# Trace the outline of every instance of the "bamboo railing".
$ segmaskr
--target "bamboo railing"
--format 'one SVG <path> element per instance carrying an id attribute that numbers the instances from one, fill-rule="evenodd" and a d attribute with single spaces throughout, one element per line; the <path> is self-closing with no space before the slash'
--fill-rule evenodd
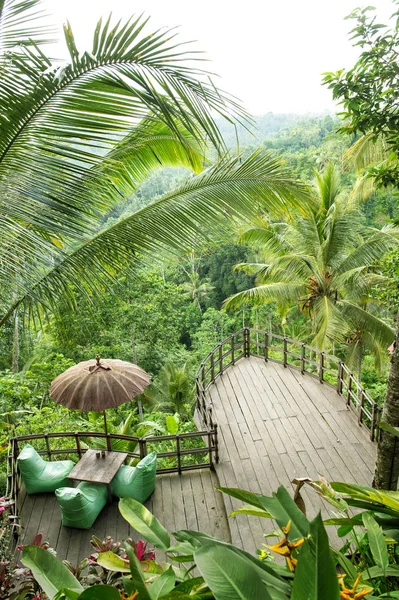
<path id="1" fill-rule="evenodd" d="M 376 437 L 381 410 L 365 389 L 344 362 L 336 357 L 299 341 L 269 332 L 248 328 L 244 328 L 225 339 L 215 346 L 202 362 L 196 374 L 196 407 L 203 424 L 215 427 L 212 415 L 212 402 L 209 392 L 209 388 L 223 373 L 227 369 L 243 358 L 253 356 L 269 361 L 280 363 L 285 367 L 293 367 L 299 370 L 303 374 L 308 374 L 318 379 L 320 383 L 334 387 L 337 393 L 345 399 L 347 408 L 356 412 L 359 425 L 364 426 L 369 430 L 371 440 L 375 441 Z"/>

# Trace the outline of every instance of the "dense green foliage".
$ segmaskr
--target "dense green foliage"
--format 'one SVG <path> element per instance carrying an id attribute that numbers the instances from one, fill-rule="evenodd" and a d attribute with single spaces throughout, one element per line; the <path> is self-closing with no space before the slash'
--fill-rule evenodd
<path id="1" fill-rule="evenodd" d="M 282 486 L 271 497 L 234 488 L 219 488 L 222 492 L 246 503 L 231 515 L 239 521 L 241 515 L 249 515 L 251 519 L 274 519 L 279 527 L 270 536 L 278 539 L 273 545 L 266 545 L 254 556 L 238 547 L 201 532 L 191 531 L 173 531 L 174 538 L 145 506 L 130 498 L 119 500 L 120 515 L 155 549 L 150 549 L 142 541 L 135 543 L 130 540 L 121 545 L 108 538 L 103 541 L 93 537 L 94 553 L 76 567 L 58 561 L 49 550 L 48 545 L 38 535 L 34 545 L 23 547 L 21 560 L 26 570 L 20 589 L 29 597 L 44 590 L 50 600 L 72 598 L 76 600 L 120 599 L 141 600 L 196 598 L 206 600 L 346 600 L 352 599 L 397 597 L 397 578 L 399 574 L 399 558 L 397 545 L 399 505 L 396 497 L 367 487 L 345 483 L 332 483 L 299 479 L 294 501 Z M 324 522 L 320 514 L 310 521 L 306 516 L 301 490 L 304 484 L 310 485 L 316 493 L 332 506 L 337 516 Z M 338 537 L 347 537 L 339 551 L 330 546 L 326 526 L 338 526 Z M 7 570 L 2 582 L 4 589 L 11 589 L 17 573 Z M 166 554 L 167 561 L 162 564 L 156 559 L 158 550 Z M 284 566 L 274 560 L 275 555 L 286 558 Z M 351 515 L 350 507 L 361 508 L 355 516 Z M 196 566 L 195 576 L 191 567 Z"/>

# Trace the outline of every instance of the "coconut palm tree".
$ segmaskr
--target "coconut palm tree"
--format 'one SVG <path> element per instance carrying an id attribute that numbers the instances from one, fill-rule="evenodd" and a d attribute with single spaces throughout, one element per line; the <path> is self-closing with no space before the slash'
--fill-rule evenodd
<path id="1" fill-rule="evenodd" d="M 70 282 L 88 294 L 104 289 L 116 273 L 140 256 L 166 250 L 176 252 L 193 247 L 194 240 L 213 232 L 225 218 L 254 214 L 262 203 L 276 210 L 286 203 L 296 202 L 302 190 L 278 160 L 266 154 L 255 154 L 244 160 L 223 156 L 224 146 L 214 116 L 243 121 L 247 115 L 233 99 L 216 88 L 208 73 L 188 62 L 199 58 L 174 41 L 174 32 L 162 30 L 146 32 L 148 18 L 138 17 L 114 24 L 100 20 L 94 32 L 92 49 L 81 52 L 77 47 L 69 23 L 63 28 L 70 59 L 63 64 L 47 57 L 45 42 L 50 41 L 46 21 L 42 22 L 40 0 L 0 0 L 0 290 L 0 325 L 13 315 L 18 307 L 56 309 L 58 297 L 65 295 L 73 303 Z M 166 165 L 183 166 L 200 175 L 191 178 L 177 190 L 107 228 L 100 229 L 105 215 L 130 196 L 152 169 Z M 220 161 L 203 173 L 205 146 L 216 148 Z"/>
<path id="2" fill-rule="evenodd" d="M 363 227 L 355 194 L 341 193 L 339 172 L 330 164 L 323 174 L 317 174 L 313 201 L 302 215 L 296 211 L 289 222 L 273 222 L 265 219 L 256 226 L 247 230 L 242 237 L 243 241 L 258 244 L 265 259 L 263 263 L 237 265 L 238 268 L 257 275 L 257 286 L 241 292 L 229 298 L 224 305 L 229 308 L 240 307 L 244 304 L 259 304 L 268 302 L 297 307 L 311 319 L 313 334 L 313 344 L 322 349 L 327 349 L 332 342 L 345 342 L 349 344 L 351 358 L 357 364 L 364 348 L 379 359 L 393 341 L 393 328 L 381 319 L 371 292 L 373 286 L 384 285 L 385 278 L 381 276 L 376 268 L 380 259 L 390 248 L 399 246 L 399 230 L 390 225 L 380 230 Z"/>

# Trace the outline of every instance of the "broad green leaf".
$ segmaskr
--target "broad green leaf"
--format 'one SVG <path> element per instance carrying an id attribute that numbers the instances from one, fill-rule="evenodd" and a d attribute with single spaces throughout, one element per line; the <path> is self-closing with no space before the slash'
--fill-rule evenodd
<path id="1" fill-rule="evenodd" d="M 250 563 L 250 567 L 257 571 L 259 576 L 269 589 L 274 588 L 278 593 L 288 594 L 290 590 L 290 586 L 284 579 L 293 576 L 282 566 L 276 563 L 261 561 L 256 557 L 246 551 L 207 535 L 199 532 L 189 531 L 179 531 L 174 534 L 176 539 L 187 540 L 191 540 L 198 550 L 202 546 L 212 545 L 216 544 L 228 549 Z"/>
<path id="2" fill-rule="evenodd" d="M 80 596 L 79 595 L 79 600 L 120 600 L 121 597 L 117 588 L 111 585 L 96 585 L 86 588 Z"/>
<path id="3" fill-rule="evenodd" d="M 263 496 L 260 494 L 254 493 L 239 489 L 240 488 L 233 488 L 217 487 L 218 490 L 228 495 L 245 502 L 262 510 L 264 510 L 263 506 L 260 500 Z"/>
<path id="4" fill-rule="evenodd" d="M 291 600 L 339 600 L 340 594 L 336 573 L 335 565 L 330 551 L 328 537 L 321 518 L 320 513 L 310 524 L 310 536 L 304 543 L 300 549 L 298 556 L 298 564 L 296 568 Z"/>
<path id="5" fill-rule="evenodd" d="M 216 600 L 273 600 L 255 569 L 250 564 L 246 559 L 234 553 L 231 549 L 219 544 L 212 545 L 208 544 L 196 550 L 194 557 L 197 566 L 206 583 L 214 594 Z"/>
<path id="6" fill-rule="evenodd" d="M 165 419 L 167 430 L 169 434 L 174 435 L 177 433 L 179 427 L 179 423 L 178 416 L 172 415 L 166 415 Z"/>
<path id="7" fill-rule="evenodd" d="M 247 515 L 260 517 L 265 518 L 273 518 L 271 514 L 264 510 L 256 507 L 247 506 L 243 506 L 230 513 L 229 517 L 233 517 L 237 515 L 243 514 Z"/>
<path id="8" fill-rule="evenodd" d="M 353 529 L 353 525 L 343 525 L 339 527 L 338 526 L 337 533 L 338 537 L 344 537 L 348 535 Z"/>
<path id="9" fill-rule="evenodd" d="M 129 595 L 130 595 L 138 591 L 140 600 L 152 600 L 151 596 L 148 590 L 143 573 L 141 567 L 140 562 L 137 558 L 130 544 L 125 543 L 126 550 L 129 558 L 131 574 L 131 580 L 124 576 L 123 581 L 125 588 Z"/>
<path id="10" fill-rule="evenodd" d="M 59 590 L 63 588 L 69 589 L 73 591 L 82 591 L 83 587 L 64 564 L 48 551 L 36 546 L 27 546 L 23 548 L 21 559 L 22 564 L 31 570 L 35 579 L 45 592 L 50 600 L 52 600 Z"/>
<path id="11" fill-rule="evenodd" d="M 134 529 L 140 533 L 145 539 L 158 548 L 166 551 L 170 546 L 170 537 L 167 531 L 144 505 L 131 498 L 122 498 L 119 502 L 119 510 L 122 515 Z"/>
<path id="12" fill-rule="evenodd" d="M 291 521 L 290 539 L 297 539 L 306 536 L 309 530 L 309 523 L 305 516 L 297 506 L 284 487 L 280 486 L 277 492 L 272 497 L 268 497 L 235 488 L 225 488 L 221 487 L 217 488 L 224 493 L 243 501 L 265 512 L 277 521 L 280 527 L 285 527 Z"/>
<path id="13" fill-rule="evenodd" d="M 372 503 L 392 509 L 399 512 L 399 492 L 388 491 L 384 490 L 378 490 L 366 486 L 362 486 L 354 484 L 350 484 L 339 482 L 332 482 L 331 485 L 333 489 L 348 496 L 353 499 Z M 344 499 L 350 504 L 352 503 L 346 498 Z"/>
<path id="14" fill-rule="evenodd" d="M 54 596 L 53 600 L 77 600 L 80 596 L 80 592 L 78 591 L 69 590 L 67 589 L 63 588 Z M 22 597 L 21 599 L 17 599 L 19 600 L 23 600 Z"/>
<path id="15" fill-rule="evenodd" d="M 157 600 L 172 591 L 175 585 L 176 578 L 174 573 L 172 567 L 170 567 L 152 583 L 148 589 L 151 597 L 153 600 Z"/>
<path id="16" fill-rule="evenodd" d="M 372 579 L 378 577 L 390 576 L 393 577 L 399 577 L 399 565 L 389 565 L 386 569 L 382 569 L 382 568 L 378 566 L 374 566 L 362 572 L 362 579 L 365 580 Z"/>
<path id="17" fill-rule="evenodd" d="M 204 586 L 204 581 L 203 577 L 195 577 L 191 579 L 189 579 L 180 583 L 175 587 L 175 591 L 177 592 L 186 593 L 190 593 L 192 592 L 201 586 Z"/>
<path id="18" fill-rule="evenodd" d="M 272 497 L 261 496 L 261 501 L 262 507 L 271 514 L 281 528 L 287 526 L 289 522 L 291 522 L 291 526 L 288 538 L 293 540 L 308 536 L 309 530 L 309 522 L 306 517 L 293 500 L 286 489 L 282 486 L 280 486 L 276 494 L 274 492 Z"/>
<path id="19" fill-rule="evenodd" d="M 192 544 L 188 541 L 182 541 L 184 542 L 179 542 L 175 544 L 169 548 L 167 550 L 168 553 L 172 553 L 184 555 L 192 554 L 199 545 L 198 544 L 194 545 Z"/>
<path id="20" fill-rule="evenodd" d="M 345 573 L 351 580 L 355 581 L 358 574 L 356 568 L 348 558 L 343 554 L 337 550 L 331 548 L 330 550 L 334 559 L 338 565 L 342 568 Z"/>
<path id="21" fill-rule="evenodd" d="M 112 551 L 109 551 L 98 554 L 97 563 L 104 568 L 113 571 L 124 573 L 130 573 L 129 561 L 123 559 Z"/>
<path id="22" fill-rule="evenodd" d="M 370 513 L 365 512 L 362 516 L 363 522 L 368 534 L 368 538 L 371 552 L 374 560 L 377 566 L 384 570 L 389 566 L 389 558 L 382 528 L 377 523 Z"/>

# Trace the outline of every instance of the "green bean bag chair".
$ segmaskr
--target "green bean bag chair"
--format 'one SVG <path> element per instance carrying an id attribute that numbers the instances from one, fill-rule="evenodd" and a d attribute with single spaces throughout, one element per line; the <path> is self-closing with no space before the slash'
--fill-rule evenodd
<path id="1" fill-rule="evenodd" d="M 142 503 L 146 501 L 155 489 L 156 479 L 156 453 L 152 452 L 146 456 L 134 467 L 122 465 L 113 479 L 111 483 L 111 488 L 113 495 L 122 498 L 132 498 Z"/>
<path id="2" fill-rule="evenodd" d="M 26 488 L 27 494 L 31 494 L 45 492 L 53 492 L 58 488 L 69 484 L 68 476 L 75 464 L 70 460 L 48 462 L 43 459 L 30 444 L 26 444 L 17 458 L 17 464 Z"/>
<path id="3" fill-rule="evenodd" d="M 64 526 L 82 529 L 90 529 L 107 502 L 107 487 L 103 484 L 85 482 L 81 482 L 76 488 L 66 487 L 58 488 L 55 492 L 57 498 L 61 509 L 62 517 L 62 523 Z"/>

